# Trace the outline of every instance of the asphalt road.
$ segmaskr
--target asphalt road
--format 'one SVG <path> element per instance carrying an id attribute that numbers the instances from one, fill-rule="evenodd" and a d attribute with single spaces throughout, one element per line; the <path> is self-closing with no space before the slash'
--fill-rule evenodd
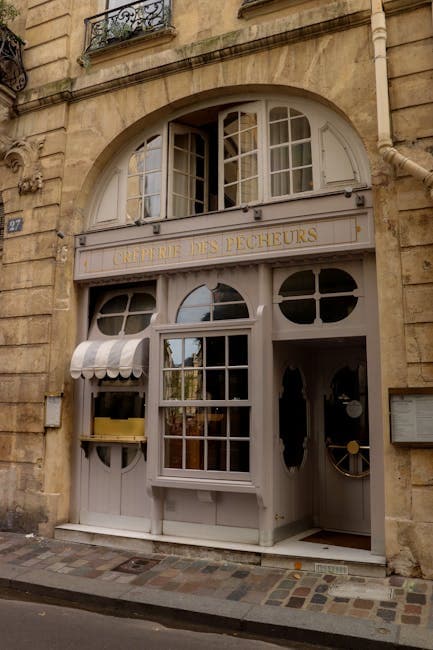
<path id="1" fill-rule="evenodd" d="M 12 600 L 0 600 L 0 650 L 175 650 L 275 650 L 282 647 L 264 641 L 219 634 L 167 628 L 158 623 L 144 620 L 121 618 L 54 605 Z M 313 646 L 293 644 L 289 646 L 293 650 L 311 650 Z M 181 626 L 181 620 L 176 622 Z M 320 650 L 316 645 L 314 650 Z"/>

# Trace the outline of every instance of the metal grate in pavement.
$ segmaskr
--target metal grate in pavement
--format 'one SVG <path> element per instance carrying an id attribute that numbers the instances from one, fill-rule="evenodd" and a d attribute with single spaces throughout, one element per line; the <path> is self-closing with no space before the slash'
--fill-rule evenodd
<path id="1" fill-rule="evenodd" d="M 150 569 L 159 564 L 160 560 L 156 559 L 149 559 L 138 557 L 132 557 L 111 570 L 113 571 L 130 574 L 139 574 L 144 572 Z"/>

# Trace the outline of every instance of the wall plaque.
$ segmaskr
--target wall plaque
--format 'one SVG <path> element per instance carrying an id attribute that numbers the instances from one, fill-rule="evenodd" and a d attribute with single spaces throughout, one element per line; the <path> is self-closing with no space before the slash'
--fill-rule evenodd
<path id="1" fill-rule="evenodd" d="M 12 233 L 19 232 L 23 230 L 23 226 L 24 220 L 22 217 L 17 217 L 9 219 L 8 218 L 7 225 L 7 233 Z"/>
<path id="2" fill-rule="evenodd" d="M 390 422 L 391 440 L 393 444 L 417 447 L 433 447 L 433 388 L 404 388 L 400 389 L 389 389 Z"/>

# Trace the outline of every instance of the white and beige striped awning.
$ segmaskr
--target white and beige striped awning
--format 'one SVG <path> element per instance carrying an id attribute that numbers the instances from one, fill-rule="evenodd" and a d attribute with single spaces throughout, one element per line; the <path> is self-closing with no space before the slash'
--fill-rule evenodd
<path id="1" fill-rule="evenodd" d="M 115 338 L 108 340 L 88 340 L 81 343 L 75 348 L 71 361 L 70 370 L 72 377 L 76 379 L 81 376 L 89 379 L 93 377 L 102 378 L 106 376 L 113 378 L 120 376 L 124 378 L 132 377 L 139 377 L 148 371 L 149 338 Z"/>

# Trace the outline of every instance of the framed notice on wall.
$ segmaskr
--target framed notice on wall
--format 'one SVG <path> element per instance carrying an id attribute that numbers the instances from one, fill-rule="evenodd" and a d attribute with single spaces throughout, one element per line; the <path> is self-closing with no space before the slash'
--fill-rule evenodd
<path id="1" fill-rule="evenodd" d="M 403 445 L 415 447 L 433 447 L 433 388 L 404 388 L 400 389 L 389 389 L 390 424 L 391 438 L 392 443 L 398 445 Z"/>

